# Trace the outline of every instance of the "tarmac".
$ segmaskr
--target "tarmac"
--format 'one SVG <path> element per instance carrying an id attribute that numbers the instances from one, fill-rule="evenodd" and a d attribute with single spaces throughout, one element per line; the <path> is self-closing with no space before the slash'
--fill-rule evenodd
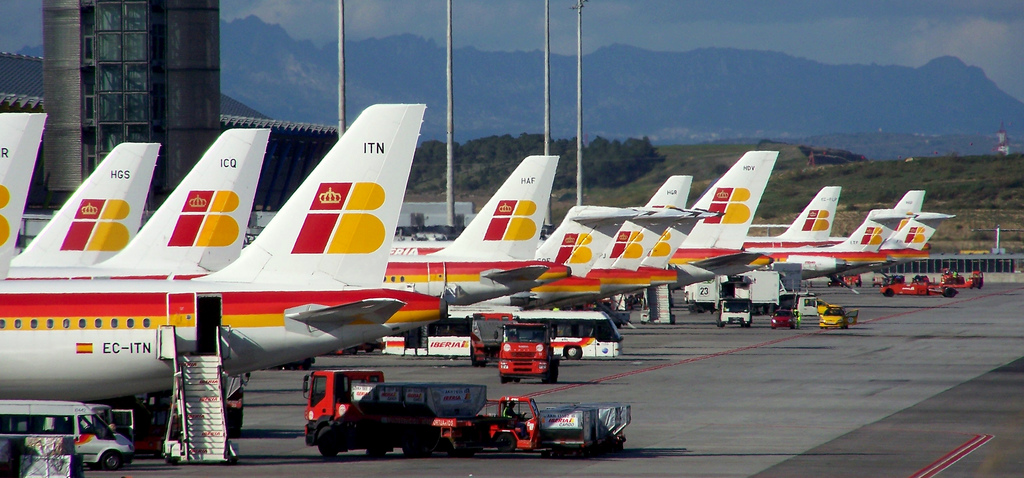
<path id="1" fill-rule="evenodd" d="M 488 477 L 492 476 L 893 477 L 1024 477 L 1024 345 L 1024 288 L 1017 284 L 988 284 L 981 290 L 964 289 L 956 298 L 899 296 L 885 299 L 876 288 L 863 287 L 857 295 L 845 289 L 814 289 L 826 301 L 860 310 L 859 323 L 846 330 L 820 330 L 815 323 L 803 323 L 801 329 L 770 329 L 768 317 L 755 317 L 752 328 L 716 327 L 711 314 L 693 314 L 675 308 L 675 324 L 640 324 L 622 329 L 624 354 L 613 360 L 563 361 L 558 384 L 521 383 L 499 384 L 496 367 L 473 368 L 468 359 L 385 356 L 379 353 L 317 358 L 315 368 L 367 368 L 383 370 L 388 381 L 462 382 L 488 385 L 488 397 L 531 394 L 539 403 L 615 401 L 631 403 L 632 415 L 624 451 L 590 458 L 543 458 L 538 454 L 481 453 L 472 458 L 452 458 L 439 452 L 430 458 L 406 459 L 397 451 L 377 460 L 353 451 L 327 460 L 303 441 L 302 371 L 254 371 L 245 393 L 245 416 L 238 465 L 167 465 L 162 459 L 140 457 L 119 472 L 86 471 L 87 476 L 161 477 L 166 476 L 403 476 Z"/>

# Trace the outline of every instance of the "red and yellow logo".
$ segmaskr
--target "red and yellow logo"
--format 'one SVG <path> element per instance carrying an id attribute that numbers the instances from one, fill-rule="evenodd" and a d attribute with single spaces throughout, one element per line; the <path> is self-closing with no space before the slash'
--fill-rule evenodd
<path id="1" fill-rule="evenodd" d="M 920 243 L 924 243 L 926 238 L 926 231 L 924 227 L 920 226 L 911 226 L 908 230 L 905 240 L 906 243 L 911 244 Z"/>
<path id="2" fill-rule="evenodd" d="M 752 216 L 750 208 L 746 205 L 746 201 L 751 200 L 751 195 L 749 190 L 745 188 L 717 188 L 708 211 L 721 213 L 724 215 L 717 217 L 704 219 L 705 223 L 712 224 L 741 224 L 749 220 Z"/>
<path id="3" fill-rule="evenodd" d="M 376 251 L 383 245 L 387 232 L 380 218 L 366 212 L 378 209 L 383 205 L 386 197 L 384 189 L 379 184 L 366 182 L 364 183 L 322 183 L 319 187 L 292 250 L 292 254 L 367 254 Z"/>
<path id="4" fill-rule="evenodd" d="M 669 255 L 671 246 L 670 246 L 669 242 L 671 238 L 671 229 L 666 229 L 659 238 L 659 240 L 652 249 L 649 255 L 652 257 L 664 257 Z"/>
<path id="5" fill-rule="evenodd" d="M 130 206 L 126 201 L 115 199 L 83 199 L 80 203 L 60 250 L 77 251 L 120 251 L 129 243 L 130 233 L 122 221 L 129 216 Z"/>
<path id="6" fill-rule="evenodd" d="M 592 251 L 588 245 L 592 242 L 592 235 L 584 233 L 567 233 L 564 238 L 554 261 L 559 264 L 576 264 L 587 263 L 591 261 L 593 257 Z"/>
<path id="7" fill-rule="evenodd" d="M 10 226 L 5 216 L 0 215 L 0 246 L 6 243 L 10 236 Z M 0 209 L 4 208 L 8 205 L 10 197 L 9 190 L 4 186 L 0 184 Z"/>
<path id="8" fill-rule="evenodd" d="M 808 215 L 801 230 L 805 232 L 816 231 L 824 231 L 828 229 L 830 224 L 829 219 L 829 210 L 811 210 Z"/>
<path id="9" fill-rule="evenodd" d="M 532 239 L 538 231 L 536 225 L 530 216 L 537 212 L 537 205 L 533 201 L 525 200 L 501 200 L 498 204 L 493 214 L 493 218 L 489 224 L 484 237 L 484 241 L 519 241 Z"/>
<path id="10" fill-rule="evenodd" d="M 76 343 L 76 354 L 93 354 L 93 343 Z"/>
<path id="11" fill-rule="evenodd" d="M 883 229 L 880 227 L 868 226 L 861 240 L 861 245 L 876 245 L 881 244 L 882 240 L 881 234 Z"/>
<path id="12" fill-rule="evenodd" d="M 643 248 L 640 243 L 643 239 L 643 234 L 639 231 L 620 231 L 616 237 L 611 254 L 611 258 L 615 259 L 619 258 L 632 259 L 640 258 L 643 254 Z"/>
<path id="13" fill-rule="evenodd" d="M 232 191 L 224 191 L 192 191 L 188 194 L 180 215 L 168 243 L 169 247 L 223 247 L 231 245 L 239 237 L 240 229 L 236 221 L 228 214 L 236 210 L 239 205 L 239 196 Z"/>

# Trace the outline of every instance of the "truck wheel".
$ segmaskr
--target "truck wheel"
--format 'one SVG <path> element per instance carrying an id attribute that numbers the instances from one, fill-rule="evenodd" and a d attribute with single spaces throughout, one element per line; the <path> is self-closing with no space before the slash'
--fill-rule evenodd
<path id="1" fill-rule="evenodd" d="M 558 375 L 558 361 L 553 361 L 550 366 L 548 373 L 541 382 L 547 384 L 557 383 Z"/>
<path id="2" fill-rule="evenodd" d="M 500 379 L 500 383 L 505 384 L 505 383 L 509 383 L 511 380 L 509 377 L 501 376 L 498 378 Z"/>
<path id="3" fill-rule="evenodd" d="M 402 438 L 402 448 L 404 456 L 410 458 L 420 458 L 429 456 L 433 451 L 427 444 L 422 432 L 414 429 L 406 431 Z"/>
<path id="4" fill-rule="evenodd" d="M 725 324 L 723 321 L 719 320 L 716 325 L 720 328 L 724 328 Z"/>
<path id="5" fill-rule="evenodd" d="M 486 359 L 480 360 L 479 360 L 474 356 L 475 357 L 471 357 L 471 360 L 472 366 L 477 367 L 484 367 L 488 364 L 487 363 Z"/>
<path id="6" fill-rule="evenodd" d="M 948 287 L 944 289 L 942 294 L 944 297 L 951 298 L 956 296 L 958 291 L 956 289 Z"/>
<path id="7" fill-rule="evenodd" d="M 886 297 L 892 297 L 895 295 L 893 290 L 891 289 L 886 289 L 883 291 L 883 295 Z"/>
<path id="8" fill-rule="evenodd" d="M 508 432 L 502 432 L 497 435 L 494 440 L 494 443 L 499 452 L 508 453 L 515 451 L 517 441 L 514 435 Z"/>
<path id="9" fill-rule="evenodd" d="M 335 438 L 334 433 L 329 429 L 331 428 L 324 427 L 317 432 L 316 439 L 317 448 L 321 455 L 325 457 L 332 457 L 337 455 L 340 451 Z"/>
<path id="10" fill-rule="evenodd" d="M 563 352 L 566 358 L 573 360 L 577 360 L 582 358 L 583 353 L 581 347 L 572 346 L 570 347 L 565 347 Z"/>
<path id="11" fill-rule="evenodd" d="M 103 470 L 117 470 L 121 468 L 123 464 L 123 458 L 119 452 L 112 450 L 108 450 L 101 455 L 98 464 Z"/>

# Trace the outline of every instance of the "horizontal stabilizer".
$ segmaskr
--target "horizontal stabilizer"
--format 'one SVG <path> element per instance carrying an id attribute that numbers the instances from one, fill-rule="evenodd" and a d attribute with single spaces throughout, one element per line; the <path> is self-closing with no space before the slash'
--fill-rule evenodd
<path id="1" fill-rule="evenodd" d="M 546 266 L 538 265 L 533 265 L 507 270 L 497 270 L 480 275 L 482 279 L 488 279 L 500 284 L 508 284 L 516 282 L 531 281 L 536 280 L 550 269 Z"/>
<path id="2" fill-rule="evenodd" d="M 747 266 L 763 255 L 757 252 L 739 252 L 691 262 L 692 265 L 723 275 L 725 270 L 735 270 L 735 268 Z"/>
<path id="3" fill-rule="evenodd" d="M 290 308 L 285 311 L 286 318 L 305 323 L 310 326 L 323 329 L 336 327 L 349 324 L 358 320 L 376 324 L 383 324 L 407 303 L 396 299 L 379 298 L 363 300 L 358 302 L 336 306 L 325 306 L 318 304 L 311 304 Z"/>

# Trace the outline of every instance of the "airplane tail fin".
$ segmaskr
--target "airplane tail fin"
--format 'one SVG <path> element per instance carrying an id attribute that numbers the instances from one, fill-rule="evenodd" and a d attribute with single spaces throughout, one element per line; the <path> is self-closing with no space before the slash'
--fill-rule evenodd
<path id="1" fill-rule="evenodd" d="M 559 226 L 537 250 L 535 259 L 552 262 L 569 266 L 573 276 L 583 277 L 593 268 L 596 260 L 610 245 L 615 234 L 626 221 L 637 216 L 639 211 L 634 209 L 593 206 L 575 206 L 569 210 Z"/>
<path id="2" fill-rule="evenodd" d="M 699 248 L 716 247 L 732 249 L 741 248 L 779 153 L 775 151 L 751 151 L 744 154 L 736 164 L 729 170 L 694 204 L 693 208 L 723 213 L 720 217 L 708 218 L 697 224 L 682 245 L 688 248 Z"/>
<path id="3" fill-rule="evenodd" d="M 270 133 L 270 129 L 231 129 L 223 132 L 152 216 L 133 241 L 122 251 L 103 263 L 104 267 L 132 268 L 144 263 L 149 267 L 164 267 L 169 273 L 179 274 L 218 270 L 237 258 L 241 250 Z"/>
<path id="4" fill-rule="evenodd" d="M 531 259 L 535 256 L 542 223 L 547 210 L 559 156 L 530 156 L 524 159 L 460 235 L 452 244 L 434 255 L 498 259 Z"/>
<path id="5" fill-rule="evenodd" d="M 27 197 L 45 123 L 46 115 L 39 113 L 2 113 L 0 117 L 0 277 L 6 277 L 13 257 Z"/>
<path id="6" fill-rule="evenodd" d="M 894 230 L 898 228 L 900 223 L 906 219 L 903 215 L 890 210 L 870 210 L 867 217 L 855 231 L 842 243 L 827 247 L 822 249 L 842 252 L 877 251 L 885 240 L 893 234 Z"/>
<path id="7" fill-rule="evenodd" d="M 245 248 L 238 259 L 220 271 L 196 280 L 270 283 L 327 287 L 338 282 L 349 285 L 379 287 L 384 277 L 389 252 L 397 224 L 424 111 L 426 105 L 375 105 L 367 108 L 352 124 L 251 245 Z"/>
<path id="8" fill-rule="evenodd" d="M 922 212 L 924 197 L 925 199 L 925 190 L 909 190 L 896 204 L 892 210 L 893 212 L 907 216 L 918 214 Z"/>
<path id="9" fill-rule="evenodd" d="M 821 189 L 818 193 L 810 202 L 787 230 L 778 236 L 779 239 L 817 241 L 827 240 L 830 236 L 842 187 L 836 186 L 828 186 Z"/>
<path id="10" fill-rule="evenodd" d="M 886 250 L 911 249 L 920 251 L 924 249 L 942 222 L 956 216 L 940 213 L 921 213 L 901 224 L 899 229 L 888 239 L 884 241 L 881 249 Z"/>
<path id="11" fill-rule="evenodd" d="M 139 229 L 160 147 L 159 143 L 121 143 L 113 149 L 21 254 L 12 259 L 12 265 L 18 267 L 88 266 L 110 258 L 128 245 Z"/>
<path id="12" fill-rule="evenodd" d="M 652 197 L 648 202 L 645 207 L 650 208 L 672 208 L 681 209 L 685 208 L 692 182 L 692 176 L 684 175 L 674 175 L 669 177 L 666 181 Z"/>

